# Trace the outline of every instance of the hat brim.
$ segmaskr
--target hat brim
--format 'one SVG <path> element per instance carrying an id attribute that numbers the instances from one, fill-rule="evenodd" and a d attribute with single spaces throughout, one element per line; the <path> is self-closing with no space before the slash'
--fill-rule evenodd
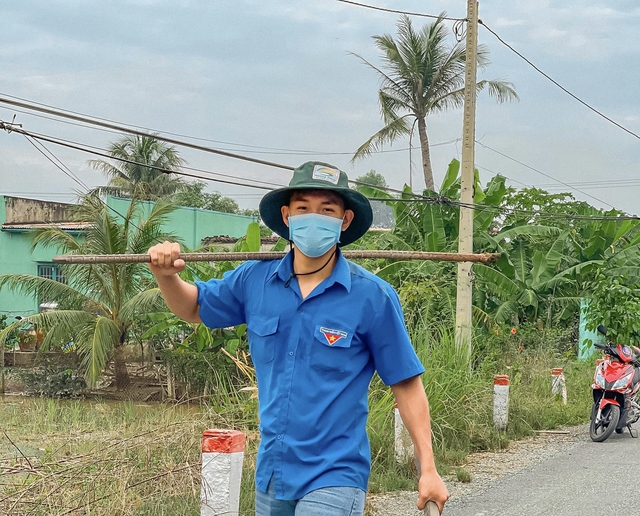
<path id="1" fill-rule="evenodd" d="M 347 245 L 355 241 L 365 234 L 373 222 L 373 214 L 369 200 L 359 192 L 346 188 L 337 188 L 332 186 L 325 188 L 338 194 L 344 199 L 345 208 L 354 211 L 354 218 L 348 228 L 341 233 L 339 246 Z M 264 223 L 277 234 L 283 238 L 289 240 L 289 229 L 282 219 L 281 206 L 288 205 L 291 195 L 294 191 L 324 189 L 316 186 L 312 187 L 287 187 L 268 192 L 262 199 L 259 206 L 259 212 Z"/>

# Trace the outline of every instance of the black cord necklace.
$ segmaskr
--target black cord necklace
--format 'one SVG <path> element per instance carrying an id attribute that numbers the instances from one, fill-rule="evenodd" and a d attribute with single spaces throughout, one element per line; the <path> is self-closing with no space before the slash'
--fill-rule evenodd
<path id="1" fill-rule="evenodd" d="M 301 276 L 311 275 L 316 273 L 320 271 L 326 267 L 331 261 L 337 253 L 337 245 L 329 258 L 326 263 L 319 268 L 313 271 L 305 273 L 296 273 L 295 271 L 291 273 L 289 278 L 286 281 L 284 285 L 285 288 L 289 288 L 292 279 Z M 295 249 L 294 251 L 294 259 L 295 257 Z M 294 264 L 292 262 L 292 269 Z"/>

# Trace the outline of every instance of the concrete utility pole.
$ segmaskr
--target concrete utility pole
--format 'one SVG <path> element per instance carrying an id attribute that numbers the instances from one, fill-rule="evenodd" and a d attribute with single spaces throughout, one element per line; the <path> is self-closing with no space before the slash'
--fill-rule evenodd
<path id="1" fill-rule="evenodd" d="M 474 167 L 475 133 L 475 124 L 477 57 L 478 2 L 474 0 L 467 0 L 467 7 L 465 87 L 461 174 L 461 201 L 465 206 L 460 206 L 459 231 L 459 242 L 458 253 L 473 253 L 473 233 Z M 460 262 L 458 266 L 456 310 L 456 344 L 459 349 L 467 348 L 470 358 L 472 349 L 472 279 L 471 262 Z"/>

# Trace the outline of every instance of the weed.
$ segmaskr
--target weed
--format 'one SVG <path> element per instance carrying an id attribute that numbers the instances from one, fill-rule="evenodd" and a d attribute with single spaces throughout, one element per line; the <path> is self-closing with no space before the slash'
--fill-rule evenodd
<path id="1" fill-rule="evenodd" d="M 463 468 L 457 468 L 456 471 L 456 477 L 458 481 L 465 483 L 470 483 L 472 480 L 472 476 L 470 472 Z"/>

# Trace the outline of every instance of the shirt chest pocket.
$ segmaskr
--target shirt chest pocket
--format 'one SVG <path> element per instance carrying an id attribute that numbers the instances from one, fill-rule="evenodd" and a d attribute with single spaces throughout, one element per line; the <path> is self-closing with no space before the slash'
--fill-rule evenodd
<path id="1" fill-rule="evenodd" d="M 353 332 L 349 329 L 338 329 L 331 325 L 320 325 L 315 326 L 314 337 L 310 357 L 310 363 L 311 367 L 317 370 L 329 373 L 344 374 L 345 370 L 349 368 L 349 362 L 356 350 L 352 347 L 353 339 Z"/>
<path id="2" fill-rule="evenodd" d="M 279 316 L 252 315 L 247 325 L 250 349 L 252 360 L 265 363 L 273 361 L 275 350 L 276 333 L 279 325 Z"/>

